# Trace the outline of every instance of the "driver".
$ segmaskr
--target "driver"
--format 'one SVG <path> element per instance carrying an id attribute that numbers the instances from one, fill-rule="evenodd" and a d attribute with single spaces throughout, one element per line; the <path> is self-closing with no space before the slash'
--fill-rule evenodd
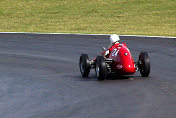
<path id="1" fill-rule="evenodd" d="M 108 58 L 109 56 L 109 55 L 114 48 L 115 46 L 116 48 L 119 44 L 119 41 L 120 39 L 118 35 L 116 34 L 114 34 L 110 36 L 110 46 L 106 51 L 101 53 L 101 55 L 105 55 L 103 56 Z"/>
<path id="2" fill-rule="evenodd" d="M 99 54 L 99 55 L 103 55 L 104 57 L 109 58 L 109 55 L 113 49 L 119 45 L 119 41 L 120 39 L 118 35 L 116 34 L 114 34 L 110 36 L 110 47 L 105 51 Z M 95 58 L 91 60 L 91 63 L 94 63 L 96 59 L 97 58 Z"/>

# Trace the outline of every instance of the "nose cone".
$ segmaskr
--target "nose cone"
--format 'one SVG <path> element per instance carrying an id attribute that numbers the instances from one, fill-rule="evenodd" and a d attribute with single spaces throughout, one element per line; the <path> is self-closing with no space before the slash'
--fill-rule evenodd
<path id="1" fill-rule="evenodd" d="M 134 74 L 136 69 L 135 70 L 134 64 L 125 64 L 121 65 L 123 64 L 118 64 L 116 67 L 119 73 L 122 74 L 126 75 L 133 74 Z"/>
<path id="2" fill-rule="evenodd" d="M 134 74 L 136 71 L 135 72 L 136 68 L 135 70 L 135 65 L 132 57 L 130 53 L 128 52 L 124 52 L 122 56 L 121 54 L 121 59 L 120 63 L 115 67 L 119 70 L 120 70 L 120 73 L 126 75 L 130 74 Z"/>
<path id="3" fill-rule="evenodd" d="M 122 70 L 122 73 L 127 74 L 134 74 L 135 73 L 135 69 L 134 64 L 124 64 L 124 67 L 120 70 Z"/>
<path id="4" fill-rule="evenodd" d="M 124 75 L 134 74 L 136 71 L 135 65 L 131 54 L 129 50 L 126 46 L 122 45 L 119 45 L 118 49 L 116 50 L 119 50 L 117 54 L 115 53 L 116 54 L 112 53 L 113 54 L 115 54 L 110 58 L 113 58 L 114 62 L 115 68 L 114 70 L 118 73 Z"/>

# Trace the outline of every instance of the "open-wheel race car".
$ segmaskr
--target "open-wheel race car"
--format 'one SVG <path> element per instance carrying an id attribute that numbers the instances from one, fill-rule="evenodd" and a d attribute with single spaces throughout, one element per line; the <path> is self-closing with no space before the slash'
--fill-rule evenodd
<path id="1" fill-rule="evenodd" d="M 133 58 L 130 52 L 125 43 L 121 43 L 114 48 L 113 49 L 109 55 L 108 58 L 102 55 L 97 55 L 97 57 L 95 59 L 89 60 L 89 58 L 87 54 L 81 54 L 79 62 L 79 66 L 82 77 L 88 77 L 90 70 L 91 69 L 95 69 L 96 76 L 98 80 L 102 80 L 106 79 L 106 76 L 112 74 L 112 73 L 116 73 L 118 75 L 129 75 L 133 74 L 137 71 L 140 71 L 141 76 L 144 77 L 148 77 L 150 73 L 150 60 L 147 52 L 141 52 L 139 56 L 139 58 L 137 62 L 134 62 Z"/>

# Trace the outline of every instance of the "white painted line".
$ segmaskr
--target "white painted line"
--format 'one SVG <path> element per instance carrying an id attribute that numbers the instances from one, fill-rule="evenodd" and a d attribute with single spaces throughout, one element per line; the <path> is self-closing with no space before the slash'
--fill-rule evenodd
<path id="1" fill-rule="evenodd" d="M 85 34 L 71 33 L 39 33 L 25 32 L 0 32 L 0 34 L 46 34 L 47 35 L 52 34 L 50 35 L 57 34 L 55 35 L 59 34 L 57 35 L 62 34 L 75 35 L 111 35 L 109 34 Z"/>
<path id="2" fill-rule="evenodd" d="M 134 37 L 143 37 L 146 38 L 144 37 L 149 38 L 176 38 L 176 37 L 172 37 L 162 36 L 150 36 L 138 35 L 120 35 L 118 36 L 122 36 L 131 37 L 129 36 Z"/>
<path id="3" fill-rule="evenodd" d="M 62 35 L 60 34 L 67 35 L 101 35 L 99 36 L 103 35 L 101 36 L 112 35 L 110 34 L 86 34 L 72 33 L 39 33 L 25 32 L 0 32 L 0 34 L 34 34 L 45 35 L 43 34 L 50 35 L 54 35 L 52 34 L 57 35 Z M 173 38 L 171 39 L 175 38 L 176 38 L 176 37 L 161 36 L 151 36 L 137 35 L 119 35 L 119 36 L 134 37 L 142 37 L 146 38 L 144 37 L 149 38 Z"/>
<path id="4" fill-rule="evenodd" d="M 72 33 L 43 33 L 29 32 L 0 32 L 0 34 L 4 33 L 5 34 L 66 34 L 79 35 L 112 35 L 110 34 L 86 34 Z"/>

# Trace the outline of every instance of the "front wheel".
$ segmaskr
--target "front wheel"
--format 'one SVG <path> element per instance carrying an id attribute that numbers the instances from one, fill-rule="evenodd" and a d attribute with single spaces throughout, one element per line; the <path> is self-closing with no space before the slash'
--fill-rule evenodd
<path id="1" fill-rule="evenodd" d="M 88 77 L 90 70 L 91 67 L 89 59 L 87 54 L 81 54 L 79 62 L 79 65 L 80 71 L 82 75 L 82 77 Z"/>
<path id="2" fill-rule="evenodd" d="M 141 52 L 139 56 L 139 60 L 138 63 L 139 69 L 142 76 L 143 77 L 148 77 L 150 73 L 150 60 L 148 55 L 147 52 Z"/>
<path id="3" fill-rule="evenodd" d="M 96 60 L 95 69 L 96 76 L 98 80 L 104 80 L 106 77 L 106 70 L 107 66 L 106 68 L 105 58 L 102 56 L 97 56 Z"/>

